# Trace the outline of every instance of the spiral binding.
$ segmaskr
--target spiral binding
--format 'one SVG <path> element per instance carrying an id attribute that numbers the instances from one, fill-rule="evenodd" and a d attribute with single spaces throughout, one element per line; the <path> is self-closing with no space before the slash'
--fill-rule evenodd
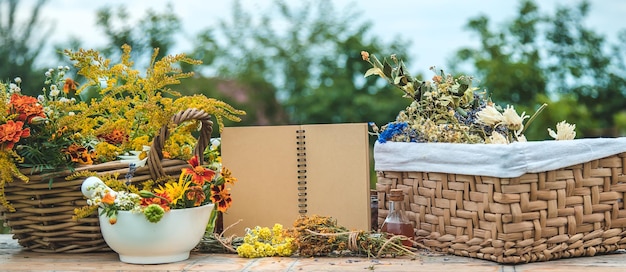
<path id="1" fill-rule="evenodd" d="M 300 214 L 307 214 L 307 185 L 306 152 L 305 129 L 296 130 L 297 156 L 297 167 L 298 199 L 298 210 Z"/>

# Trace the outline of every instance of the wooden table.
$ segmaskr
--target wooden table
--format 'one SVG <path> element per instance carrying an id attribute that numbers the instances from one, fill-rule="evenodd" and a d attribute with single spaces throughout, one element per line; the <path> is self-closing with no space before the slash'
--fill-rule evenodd
<path id="1" fill-rule="evenodd" d="M 249 259 L 241 258 L 234 254 L 208 254 L 193 252 L 188 260 L 176 263 L 155 265 L 140 265 L 128 264 L 120 262 L 116 253 L 60 254 L 51 254 L 37 253 L 24 250 L 11 237 L 11 235 L 0 235 L 0 271 L 295 271 L 440 271 L 452 272 L 479 271 L 499 271 L 504 272 L 513 271 L 517 272 L 526 271 L 583 271 L 587 272 L 596 271 L 608 272 L 615 271 L 626 271 L 626 252 L 620 251 L 614 254 L 590 257 L 575 258 L 516 265 L 503 265 L 483 260 L 447 255 L 422 253 L 416 258 L 382 258 L 378 259 L 358 258 L 292 258 L 284 257 Z"/>

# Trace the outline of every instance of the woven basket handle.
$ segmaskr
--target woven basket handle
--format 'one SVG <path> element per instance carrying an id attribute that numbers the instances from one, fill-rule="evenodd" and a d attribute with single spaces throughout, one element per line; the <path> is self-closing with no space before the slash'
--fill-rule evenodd
<path id="1" fill-rule="evenodd" d="M 213 123 L 209 114 L 201 110 L 191 108 L 177 113 L 170 120 L 171 124 L 178 125 L 184 121 L 197 120 L 201 122 L 200 136 L 198 137 L 198 141 L 194 149 L 193 155 L 197 157 L 201 165 L 203 162 L 203 155 L 204 151 L 210 142 L 212 131 L 212 127 Z M 167 175 L 164 170 L 161 163 L 163 159 L 163 147 L 170 134 L 169 125 L 167 124 L 160 129 L 159 133 L 154 137 L 152 145 L 148 153 L 147 165 L 150 171 L 150 175 L 154 180 Z"/>

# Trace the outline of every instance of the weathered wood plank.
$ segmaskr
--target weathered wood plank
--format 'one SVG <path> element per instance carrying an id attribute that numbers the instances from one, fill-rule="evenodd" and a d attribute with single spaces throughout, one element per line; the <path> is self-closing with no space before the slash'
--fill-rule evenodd
<path id="1" fill-rule="evenodd" d="M 287 271 L 291 272 L 308 271 L 408 271 L 467 271 L 471 272 L 496 271 L 504 272 L 513 271 L 600 271 L 606 272 L 619 271 L 626 271 L 626 255 L 624 250 L 614 254 L 575 258 L 515 265 L 503 265 L 485 260 L 438 254 L 421 253 L 418 258 L 382 258 L 378 259 L 368 258 L 268 258 L 251 259 L 241 258 L 234 254 L 208 254 L 193 252 L 188 260 L 171 264 L 145 265 L 126 264 L 119 261 L 117 254 L 112 253 L 65 254 L 61 253 L 55 254 L 37 253 L 23 250 L 9 235 L 0 235 L 0 270 L 5 271 L 55 271 L 152 271 L 156 270 L 181 271 Z"/>

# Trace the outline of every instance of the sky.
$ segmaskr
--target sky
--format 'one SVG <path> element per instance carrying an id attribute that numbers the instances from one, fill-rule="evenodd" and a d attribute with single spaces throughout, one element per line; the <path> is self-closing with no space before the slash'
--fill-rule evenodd
<path id="1" fill-rule="evenodd" d="M 387 43 L 400 35 L 413 43 L 408 52 L 413 63 L 410 67 L 424 67 L 423 71 L 432 66 L 443 67 L 458 48 L 478 45 L 478 37 L 464 27 L 469 19 L 484 14 L 490 19 L 491 27 L 496 27 L 514 18 L 520 2 L 516 0 L 360 0 L 332 0 L 337 11 L 352 10 L 361 13 L 360 22 L 371 21 L 373 25 L 370 34 L 378 36 Z M 161 14 L 167 3 L 172 3 L 174 11 L 181 19 L 184 30 L 180 37 L 180 41 L 171 53 L 180 53 L 191 48 L 187 38 L 192 37 L 201 30 L 216 25 L 219 20 L 228 20 L 231 16 L 232 1 L 206 0 L 135 0 L 131 1 L 123 0 L 49 0 L 42 11 L 42 15 L 47 24 L 55 24 L 55 30 L 48 38 L 51 44 L 62 42 L 72 35 L 79 37 L 86 42 L 85 47 L 94 47 L 105 43 L 102 34 L 95 26 L 95 14 L 97 9 L 105 5 L 116 6 L 125 5 L 131 13 L 131 18 L 136 19 L 141 18 L 149 7 Z M 618 30 L 626 29 L 626 21 L 623 17 L 626 13 L 626 1 L 606 0 L 590 0 L 591 10 L 585 24 L 615 42 Z M 542 12 L 552 12 L 557 5 L 572 5 L 580 2 L 577 0 L 535 0 Z M 271 7 L 274 0 L 241 0 L 246 11 L 258 10 L 263 12 Z M 34 5 L 35 0 L 22 0 L 21 13 L 27 14 L 30 9 L 25 7 Z M 285 0 L 292 5 L 296 5 L 301 1 Z"/>

